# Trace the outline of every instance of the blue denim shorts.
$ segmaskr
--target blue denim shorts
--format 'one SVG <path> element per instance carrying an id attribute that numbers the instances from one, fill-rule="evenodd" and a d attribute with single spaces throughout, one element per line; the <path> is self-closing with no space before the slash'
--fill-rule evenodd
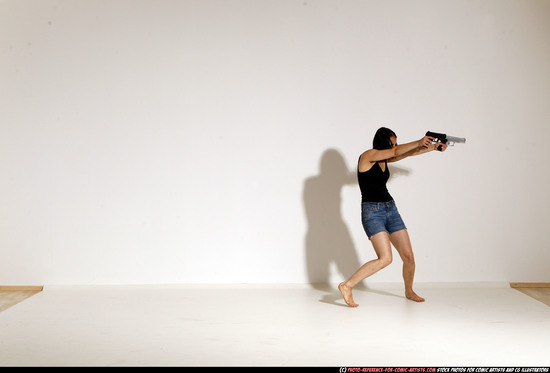
<path id="1" fill-rule="evenodd" d="M 384 231 L 390 234 L 407 228 L 406 227 L 401 217 L 394 201 L 393 200 L 388 202 L 364 202 L 361 204 L 362 210 L 362 225 L 369 239 L 376 234 Z"/>

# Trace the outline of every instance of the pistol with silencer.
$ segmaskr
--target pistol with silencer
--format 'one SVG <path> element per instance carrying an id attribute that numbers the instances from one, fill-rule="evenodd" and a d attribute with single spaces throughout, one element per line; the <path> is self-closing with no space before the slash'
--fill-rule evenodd
<path id="1" fill-rule="evenodd" d="M 435 141 L 438 142 L 452 146 L 456 143 L 465 143 L 467 139 L 458 137 L 450 136 L 443 134 L 429 131 L 426 133 L 426 137 L 427 136 L 435 138 Z M 437 149 L 438 151 L 442 151 L 442 147 L 440 144 Z"/>

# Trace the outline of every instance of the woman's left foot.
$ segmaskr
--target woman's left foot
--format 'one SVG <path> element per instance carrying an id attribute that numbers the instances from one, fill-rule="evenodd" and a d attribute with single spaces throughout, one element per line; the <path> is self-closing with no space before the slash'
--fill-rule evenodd
<path id="1" fill-rule="evenodd" d="M 418 302 L 424 302 L 425 300 L 425 299 L 419 296 L 415 293 L 413 292 L 409 292 L 411 293 L 406 293 L 406 298 L 413 301 Z"/>

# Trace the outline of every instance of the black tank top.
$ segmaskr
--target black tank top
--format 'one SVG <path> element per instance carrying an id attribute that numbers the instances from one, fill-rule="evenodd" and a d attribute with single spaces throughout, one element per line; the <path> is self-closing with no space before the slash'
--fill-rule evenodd
<path id="1" fill-rule="evenodd" d="M 387 189 L 386 184 L 390 175 L 389 169 L 386 160 L 384 173 L 377 161 L 368 171 L 362 172 L 357 171 L 357 175 L 362 197 L 362 202 L 388 202 L 393 199 Z"/>

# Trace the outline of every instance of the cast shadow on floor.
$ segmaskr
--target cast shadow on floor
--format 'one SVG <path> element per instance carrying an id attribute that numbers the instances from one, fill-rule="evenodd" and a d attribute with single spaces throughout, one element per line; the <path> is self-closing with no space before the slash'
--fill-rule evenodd
<path id="1" fill-rule="evenodd" d="M 306 268 L 309 282 L 314 289 L 326 292 L 320 302 L 347 307 L 338 289 L 330 285 L 331 275 L 331 266 L 334 266 L 342 278 L 348 278 L 362 265 L 360 261 L 348 227 L 343 218 L 341 211 L 342 199 L 341 194 L 344 186 L 357 185 L 357 176 L 355 171 L 350 171 L 342 154 L 337 149 L 328 149 L 322 154 L 320 162 L 319 173 L 307 178 L 304 183 L 303 194 L 304 209 L 307 220 L 307 231 L 305 237 L 305 256 Z M 405 297 L 388 292 L 371 289 L 364 282 L 355 286 L 354 291 L 366 291 L 380 295 Z M 357 186 L 358 200 L 358 214 L 356 218 L 360 219 L 360 192 Z M 365 248 L 372 249 L 365 234 Z M 399 173 L 407 173 L 406 169 L 393 169 Z"/>

